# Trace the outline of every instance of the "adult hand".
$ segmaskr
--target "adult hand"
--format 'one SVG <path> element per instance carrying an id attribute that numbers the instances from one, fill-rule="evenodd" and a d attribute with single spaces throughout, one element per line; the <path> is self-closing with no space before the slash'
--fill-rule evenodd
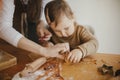
<path id="1" fill-rule="evenodd" d="M 39 38 L 39 40 L 43 40 L 47 41 L 50 40 L 50 39 L 52 35 L 45 27 L 45 25 L 44 21 L 41 20 L 38 24 L 37 27 L 37 31 L 36 29 L 37 33 L 37 34 Z"/>
<path id="2" fill-rule="evenodd" d="M 67 60 L 68 61 L 72 63 L 76 63 L 80 62 L 80 61 L 82 58 L 82 51 L 81 53 L 80 49 L 76 49 L 72 50 L 68 55 Z"/>
<path id="3" fill-rule="evenodd" d="M 44 53 L 45 55 L 43 56 L 48 57 L 56 57 L 62 59 L 64 59 L 64 56 L 60 54 L 61 50 L 63 52 L 69 51 L 69 44 L 67 43 L 60 43 L 58 44 L 57 44 L 51 47 L 46 47 L 44 51 Z"/>

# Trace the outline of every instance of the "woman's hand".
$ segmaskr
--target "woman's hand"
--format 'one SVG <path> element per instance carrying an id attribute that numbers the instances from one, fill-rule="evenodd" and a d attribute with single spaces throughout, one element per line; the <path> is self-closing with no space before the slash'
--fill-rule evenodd
<path id="1" fill-rule="evenodd" d="M 68 61 L 72 63 L 76 63 L 80 62 L 80 61 L 82 58 L 82 51 L 81 53 L 80 49 L 76 49 L 72 50 L 68 55 L 67 60 Z"/>
<path id="2" fill-rule="evenodd" d="M 39 38 L 39 40 L 43 40 L 47 41 L 50 40 L 50 39 L 52 35 L 45 27 L 45 25 L 44 21 L 41 20 L 38 24 L 37 27 L 37 31 L 36 29 L 37 33 L 37 34 Z"/>
<path id="3" fill-rule="evenodd" d="M 51 47 L 47 47 L 43 49 L 45 50 L 42 52 L 44 52 L 44 56 L 47 57 L 56 57 L 62 59 L 64 59 L 64 56 L 62 55 L 60 55 L 61 50 L 63 52 L 69 51 L 69 44 L 67 43 L 60 43 L 58 44 L 57 44 Z"/>

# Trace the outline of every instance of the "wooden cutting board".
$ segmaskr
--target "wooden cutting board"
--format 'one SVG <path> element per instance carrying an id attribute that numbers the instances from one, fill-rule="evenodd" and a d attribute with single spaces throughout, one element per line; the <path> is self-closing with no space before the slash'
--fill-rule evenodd
<path id="1" fill-rule="evenodd" d="M 16 57 L 15 57 L 12 55 L 2 50 L 0 50 L 0 71 L 10 67 L 17 64 L 17 60 Z"/>

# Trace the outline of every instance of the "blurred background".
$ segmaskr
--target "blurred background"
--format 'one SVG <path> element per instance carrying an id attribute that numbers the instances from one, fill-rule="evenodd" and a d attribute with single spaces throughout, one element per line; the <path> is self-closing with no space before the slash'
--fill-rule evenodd
<path id="1" fill-rule="evenodd" d="M 105 53 L 120 54 L 120 31 L 119 33 L 120 29 L 120 0 L 67 0 L 68 3 L 71 7 L 75 15 L 76 19 L 79 24 L 85 25 L 89 25 L 93 27 L 95 31 L 95 34 L 99 42 L 99 47 L 98 52 L 101 53 Z"/>

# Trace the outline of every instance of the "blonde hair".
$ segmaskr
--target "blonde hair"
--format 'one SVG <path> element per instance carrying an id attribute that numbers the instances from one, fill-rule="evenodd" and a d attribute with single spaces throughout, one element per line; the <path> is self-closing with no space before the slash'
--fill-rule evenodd
<path id="1" fill-rule="evenodd" d="M 46 4 L 45 9 L 44 11 L 47 22 L 51 22 L 55 21 L 56 25 L 57 25 L 59 19 L 62 13 L 66 15 L 69 19 L 72 19 L 73 17 L 73 13 L 70 7 L 65 0 L 54 0 Z M 48 21 L 48 19 L 49 19 L 49 20 Z"/>

